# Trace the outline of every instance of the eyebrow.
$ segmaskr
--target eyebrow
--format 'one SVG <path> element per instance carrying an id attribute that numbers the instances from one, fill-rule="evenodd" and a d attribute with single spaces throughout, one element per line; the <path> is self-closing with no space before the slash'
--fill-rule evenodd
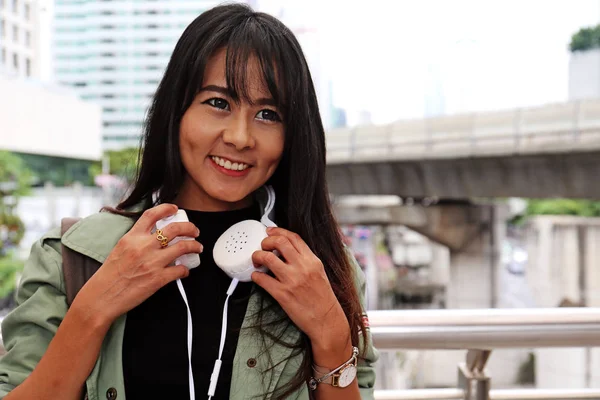
<path id="1" fill-rule="evenodd" d="M 232 93 L 225 87 L 220 86 L 216 85 L 208 85 L 201 88 L 199 92 L 203 92 L 207 91 L 219 93 L 225 96 L 229 97 Z M 273 98 L 268 98 L 260 98 L 252 102 L 257 105 L 262 106 L 266 105 L 276 107 L 277 105 Z"/>

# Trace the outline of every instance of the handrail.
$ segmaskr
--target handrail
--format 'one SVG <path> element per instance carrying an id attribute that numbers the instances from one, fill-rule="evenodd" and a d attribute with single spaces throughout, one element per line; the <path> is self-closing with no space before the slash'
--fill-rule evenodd
<path id="1" fill-rule="evenodd" d="M 588 399 L 600 399 L 600 389 L 504 389 L 500 390 L 490 390 L 489 395 L 489 400 L 565 400 Z M 402 390 L 375 390 L 375 400 L 411 400 L 464 399 L 465 395 L 463 390 L 457 389 L 449 388 L 447 389 L 424 389 Z"/>
<path id="2" fill-rule="evenodd" d="M 486 374 L 485 366 L 492 349 L 502 348 L 551 347 L 585 347 L 600 346 L 600 308 L 532 308 L 524 309 L 419 310 L 381 310 L 368 312 L 370 327 L 375 347 L 381 350 L 406 349 L 468 349 L 466 361 L 458 365 L 459 379 L 457 388 L 401 390 L 375 390 L 375 400 L 435 400 L 440 399 L 527 400 L 549 399 L 553 400 L 600 399 L 600 389 L 516 389 L 490 390 L 490 378 Z"/>
<path id="3" fill-rule="evenodd" d="M 448 310 L 372 311 L 368 312 L 374 344 L 381 349 L 486 349 L 511 348 L 600 346 L 600 308 L 534 308 L 532 309 L 496 309 Z"/>

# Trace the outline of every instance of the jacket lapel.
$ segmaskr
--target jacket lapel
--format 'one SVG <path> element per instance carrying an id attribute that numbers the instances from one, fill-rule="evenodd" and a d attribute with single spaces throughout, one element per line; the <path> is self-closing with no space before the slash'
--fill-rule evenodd
<path id="1" fill-rule="evenodd" d="M 255 315 L 260 310 L 261 296 L 255 289 L 250 298 L 240 333 L 233 366 L 230 399 L 264 398 L 268 400 L 272 397 L 272 393 L 279 385 L 279 379 L 288 362 L 287 358 L 292 354 L 293 349 L 276 343 L 268 337 L 262 338 L 257 329 L 252 327 L 256 325 Z M 287 342 L 294 343 L 300 338 L 300 331 L 294 327 L 288 330 L 282 339 Z M 267 318 L 276 317 L 280 315 L 276 312 L 266 316 Z M 278 310 L 283 313 L 283 309 Z"/>

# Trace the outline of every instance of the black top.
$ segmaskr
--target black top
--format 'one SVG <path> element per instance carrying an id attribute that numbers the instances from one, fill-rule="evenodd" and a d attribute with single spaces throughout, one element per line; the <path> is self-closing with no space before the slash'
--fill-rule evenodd
<path id="1" fill-rule="evenodd" d="M 187 340 L 187 316 L 186 307 L 175 282 L 171 282 L 127 314 L 123 348 L 123 368 L 127 399 L 189 399 Z M 189 277 L 182 280 L 190 307 L 193 324 L 193 339 L 192 364 L 197 398 L 207 398 L 210 378 L 219 348 L 224 301 L 231 280 L 214 262 L 212 252 L 215 243 L 221 234 L 234 224 L 247 219 L 260 220 L 260 210 L 257 204 L 251 207 L 235 211 L 217 212 L 186 211 L 189 219 L 200 229 L 199 241 L 204 245 L 200 266 L 191 270 Z M 215 399 L 229 399 L 233 361 L 239 335 L 253 284 L 240 282 L 229 301 L 227 333 Z"/>

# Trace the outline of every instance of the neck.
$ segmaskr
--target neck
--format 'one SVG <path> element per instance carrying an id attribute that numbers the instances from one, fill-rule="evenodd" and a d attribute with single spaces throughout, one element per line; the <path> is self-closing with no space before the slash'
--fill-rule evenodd
<path id="1" fill-rule="evenodd" d="M 179 208 L 190 210 L 215 212 L 218 211 L 230 211 L 245 208 L 251 206 L 254 200 L 252 194 L 250 194 L 241 200 L 233 201 L 222 200 L 211 196 L 196 185 L 190 185 L 185 182 L 182 187 L 174 202 Z"/>

